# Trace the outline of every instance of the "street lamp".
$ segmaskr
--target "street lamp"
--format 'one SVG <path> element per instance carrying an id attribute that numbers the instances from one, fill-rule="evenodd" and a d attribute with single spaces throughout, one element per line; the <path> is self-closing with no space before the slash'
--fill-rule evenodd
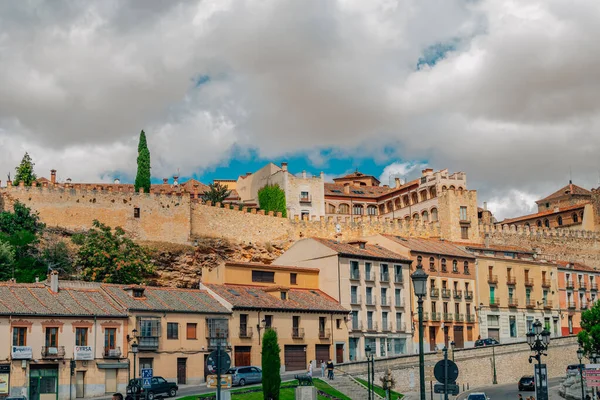
<path id="1" fill-rule="evenodd" d="M 584 351 L 582 347 L 579 347 L 577 351 L 577 357 L 579 361 L 580 382 L 581 384 L 581 398 L 584 399 L 585 397 L 584 381 L 583 376 L 583 369 L 582 362 Z"/>
<path id="2" fill-rule="evenodd" d="M 551 333 L 547 329 L 542 327 L 542 323 L 538 320 L 536 320 L 533 325 L 533 331 L 526 333 L 527 342 L 530 347 L 531 351 L 535 352 L 535 355 L 529 357 L 530 364 L 534 358 L 538 363 L 539 373 L 541 374 L 541 355 L 548 356 L 543 352 L 547 351 L 550 341 L 550 337 Z M 545 398 L 538 396 L 540 400 L 547 400 L 547 393 Z M 539 382 L 540 387 L 542 387 L 543 382 Z"/>
<path id="3" fill-rule="evenodd" d="M 133 329 L 132 334 L 133 332 L 134 341 L 131 345 L 131 352 L 133 353 L 134 361 L 134 366 L 133 364 L 134 372 L 134 377 L 132 378 L 136 379 L 137 378 L 136 359 L 139 349 L 138 347 L 139 345 L 137 341 L 137 329 Z"/>
<path id="4" fill-rule="evenodd" d="M 374 363 L 373 361 L 373 366 L 371 368 L 371 361 L 369 358 L 369 354 L 371 354 L 371 348 L 369 344 L 367 344 L 365 348 L 365 353 L 367 360 L 367 364 L 368 372 L 367 370 L 368 386 L 368 400 L 375 400 L 373 395 L 372 397 L 372 385 L 374 385 L 374 383 L 372 377 L 372 375 L 374 379 Z M 374 358 L 372 354 L 371 356 L 372 360 Z"/>
<path id="5" fill-rule="evenodd" d="M 424 359 L 424 343 L 423 345 L 424 337 L 423 314 L 423 299 L 427 292 L 427 286 L 428 274 L 423 270 L 421 262 L 423 257 L 419 256 L 417 259 L 418 263 L 415 271 L 411 276 L 415 297 L 417 295 L 419 327 L 419 361 L 420 383 L 420 400 L 425 400 L 425 382 Z"/>

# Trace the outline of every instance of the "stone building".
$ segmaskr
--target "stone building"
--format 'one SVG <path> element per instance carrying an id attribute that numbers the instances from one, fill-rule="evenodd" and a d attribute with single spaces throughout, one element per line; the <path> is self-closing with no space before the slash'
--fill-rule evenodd
<path id="1" fill-rule="evenodd" d="M 351 310 L 350 334 L 348 340 L 349 360 L 362 360 L 365 356 L 364 350 L 367 344 L 374 350 L 377 357 L 382 357 L 410 353 L 412 349 L 412 327 L 410 322 L 409 271 L 410 260 L 380 246 L 367 244 L 363 239 L 344 243 L 328 239 L 310 238 L 297 241 L 274 262 L 281 265 L 294 265 L 319 269 L 319 283 L 321 290 L 334 298 L 345 308 Z"/>
<path id="2" fill-rule="evenodd" d="M 558 261 L 558 282 L 559 304 L 559 312 L 561 319 L 561 323 L 562 335 L 568 335 L 577 334 L 581 329 L 581 313 L 593 306 L 598 299 L 598 284 L 600 281 L 600 271 L 597 270 L 587 265 L 575 262 Z"/>
<path id="3" fill-rule="evenodd" d="M 466 245 L 465 249 L 476 257 L 476 274 L 478 306 L 476 310 L 481 338 L 493 338 L 503 343 L 523 340 L 526 334 L 532 330 L 533 322 L 538 318 L 551 333 L 553 337 L 561 336 L 557 271 L 557 264 L 544 261 L 537 261 L 535 252 L 522 248 L 505 246 Z"/>
<path id="4" fill-rule="evenodd" d="M 475 262 L 475 257 L 452 243 L 438 239 L 407 238 L 391 235 L 376 235 L 365 239 L 403 256 L 409 257 L 413 262 L 410 272 L 413 272 L 420 259 L 424 269 L 429 275 L 427 296 L 424 300 L 425 349 L 431 351 L 449 346 L 450 341 L 455 341 L 455 348 L 472 347 L 478 335 L 478 327 L 475 310 L 478 300 L 475 294 L 476 285 Z M 418 325 L 417 303 L 413 293 L 413 286 L 408 284 L 411 294 L 411 307 L 412 323 Z M 414 339 L 418 342 L 418 335 Z"/>

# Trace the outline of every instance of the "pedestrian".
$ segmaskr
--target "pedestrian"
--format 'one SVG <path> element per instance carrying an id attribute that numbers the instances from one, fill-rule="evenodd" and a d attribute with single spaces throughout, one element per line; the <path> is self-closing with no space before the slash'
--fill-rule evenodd
<path id="1" fill-rule="evenodd" d="M 521 394 L 518 394 L 518 400 L 523 400 L 523 398 Z"/>
<path id="2" fill-rule="evenodd" d="M 309 362 L 308 369 L 308 373 L 307 375 L 312 378 L 313 373 L 313 369 L 312 360 Z"/>
<path id="3" fill-rule="evenodd" d="M 112 400 L 123 400 L 123 395 L 120 393 L 114 393 L 112 396 Z"/>
<path id="4" fill-rule="evenodd" d="M 334 367 L 333 362 L 330 358 L 328 362 L 327 361 L 328 378 L 329 380 L 333 380 L 334 378 Z"/>
<path id="5" fill-rule="evenodd" d="M 322 374 L 321 377 L 323 378 L 325 377 L 325 373 L 326 365 L 324 361 L 325 360 L 321 360 L 320 362 Z"/>

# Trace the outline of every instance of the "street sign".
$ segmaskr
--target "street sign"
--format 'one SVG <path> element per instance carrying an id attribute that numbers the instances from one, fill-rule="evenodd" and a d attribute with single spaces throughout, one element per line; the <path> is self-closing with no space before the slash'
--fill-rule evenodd
<path id="1" fill-rule="evenodd" d="M 585 369 L 583 371 L 583 376 L 587 387 L 600 387 L 600 369 L 600 365 L 596 364 L 587 364 Z"/>
<path id="2" fill-rule="evenodd" d="M 457 366 L 453 361 L 449 360 L 441 360 L 436 363 L 434 370 L 434 375 L 436 379 L 440 382 L 444 382 L 444 375 L 445 367 L 444 362 L 448 363 L 447 364 L 447 369 L 448 373 L 447 380 L 448 383 L 455 383 L 459 375 L 459 370 Z"/>
<path id="3" fill-rule="evenodd" d="M 541 400 L 548 400 L 548 391 L 547 372 L 547 368 L 545 364 L 535 364 L 534 368 L 534 372 L 535 376 L 534 380 L 536 388 L 536 399 Z"/>
<path id="4" fill-rule="evenodd" d="M 228 374 L 229 375 L 221 375 L 221 388 L 231 388 L 232 386 L 232 375 Z M 208 375 L 206 379 L 207 384 L 207 388 L 217 388 L 217 375 Z"/>
<path id="5" fill-rule="evenodd" d="M 217 369 L 217 365 L 221 366 L 220 367 L 220 373 L 222 374 L 226 373 L 229 369 L 231 365 L 231 359 L 229 355 L 224 351 L 220 349 L 220 363 L 217 362 L 218 358 L 218 351 L 216 350 L 211 352 L 207 359 L 207 367 L 208 371 L 212 374 L 216 374 L 218 373 Z"/>
<path id="6" fill-rule="evenodd" d="M 141 370 L 142 380 L 142 384 L 143 388 L 147 388 L 145 389 L 151 388 L 151 380 L 153 376 L 153 370 L 150 368 L 145 368 Z"/>
<path id="7" fill-rule="evenodd" d="M 459 394 L 459 389 L 460 391 L 459 385 L 453 384 L 449 384 L 447 385 L 448 389 L 448 394 L 454 395 L 455 396 Z M 444 393 L 444 384 L 438 383 L 434 385 L 434 393 Z"/>

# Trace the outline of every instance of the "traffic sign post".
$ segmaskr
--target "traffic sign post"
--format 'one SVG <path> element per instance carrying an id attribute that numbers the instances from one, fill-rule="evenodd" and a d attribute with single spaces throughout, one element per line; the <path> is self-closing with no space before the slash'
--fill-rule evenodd
<path id="1" fill-rule="evenodd" d="M 444 359 L 437 362 L 434 368 L 434 377 L 441 383 L 434 385 L 434 393 L 444 393 L 445 400 L 448 400 L 448 394 L 452 394 L 454 395 L 458 394 L 459 386 L 455 384 L 459 374 L 459 370 L 456 364 L 447 358 L 447 349 L 444 347 Z"/>
<path id="2" fill-rule="evenodd" d="M 147 398 L 149 389 L 151 388 L 151 381 L 153 377 L 153 372 L 152 368 L 145 368 L 141 370 L 142 380 L 142 387 L 147 390 L 144 390 L 144 396 L 146 400 Z"/>
<path id="3" fill-rule="evenodd" d="M 231 365 L 231 358 L 226 352 L 221 350 L 220 342 L 217 342 L 217 349 L 211 353 L 207 359 L 207 368 L 211 373 L 215 373 L 217 377 L 216 390 L 217 388 L 217 400 L 221 400 L 221 375 L 226 373 L 229 369 Z"/>

